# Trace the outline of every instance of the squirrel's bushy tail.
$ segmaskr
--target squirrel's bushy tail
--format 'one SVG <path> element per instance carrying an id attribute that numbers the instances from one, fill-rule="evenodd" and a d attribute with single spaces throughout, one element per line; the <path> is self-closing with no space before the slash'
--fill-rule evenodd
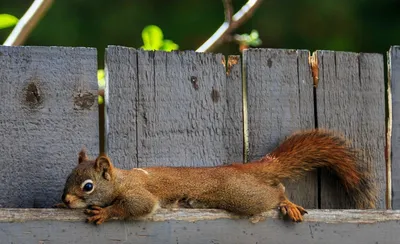
<path id="1" fill-rule="evenodd" d="M 274 151 L 261 159 L 247 165 L 254 175 L 280 180 L 285 179 L 295 179 L 307 172 L 319 168 L 326 168 L 334 172 L 341 180 L 345 188 L 354 201 L 357 208 L 374 208 L 376 203 L 377 195 L 376 189 L 373 178 L 367 164 L 360 159 L 357 153 L 344 138 L 326 130 L 311 130 L 294 134 L 281 143 Z"/>

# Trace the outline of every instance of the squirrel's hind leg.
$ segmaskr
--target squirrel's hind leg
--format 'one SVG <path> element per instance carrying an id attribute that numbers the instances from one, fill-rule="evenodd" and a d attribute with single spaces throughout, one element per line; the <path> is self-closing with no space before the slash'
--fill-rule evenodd
<path id="1" fill-rule="evenodd" d="M 278 207 L 280 211 L 283 215 L 288 217 L 291 220 L 295 222 L 299 222 L 303 221 L 303 215 L 307 213 L 307 211 L 302 207 L 293 203 L 287 199 L 281 201 Z"/>

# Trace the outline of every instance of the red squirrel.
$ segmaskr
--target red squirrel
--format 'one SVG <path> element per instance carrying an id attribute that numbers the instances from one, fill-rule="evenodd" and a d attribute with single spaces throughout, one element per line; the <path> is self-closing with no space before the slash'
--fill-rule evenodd
<path id="1" fill-rule="evenodd" d="M 83 149 L 79 154 L 78 165 L 74 168 L 67 179 L 62 197 L 63 204 L 57 205 L 71 208 L 86 208 L 85 212 L 88 216 L 87 221 L 100 224 L 111 218 L 125 219 L 129 218 L 138 219 L 151 215 L 160 207 L 180 206 L 198 208 L 212 208 L 223 209 L 239 215 L 252 217 L 268 210 L 278 208 L 283 215 L 296 222 L 303 221 L 303 215 L 308 212 L 303 208 L 289 201 L 285 194 L 285 189 L 280 181 L 284 179 L 297 179 L 306 172 L 319 168 L 328 168 L 340 178 L 344 188 L 354 201 L 357 208 L 374 208 L 377 198 L 375 186 L 365 163 L 361 161 L 356 152 L 344 138 L 326 130 L 310 130 L 293 134 L 285 140 L 272 152 L 260 159 L 245 164 L 239 163 L 213 167 L 159 167 L 137 168 L 125 170 L 114 167 L 109 157 L 103 153 L 94 160 L 90 160 Z"/>

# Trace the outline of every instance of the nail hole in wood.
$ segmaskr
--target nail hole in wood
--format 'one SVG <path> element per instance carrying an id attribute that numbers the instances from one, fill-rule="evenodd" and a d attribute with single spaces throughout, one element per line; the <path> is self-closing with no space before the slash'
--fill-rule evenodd
<path id="1" fill-rule="evenodd" d="M 199 86 L 198 84 L 198 80 L 196 76 L 191 76 L 191 78 L 190 79 L 194 89 L 197 90 L 198 90 Z"/>
<path id="2" fill-rule="evenodd" d="M 272 67 L 272 63 L 273 63 L 271 59 L 269 58 L 267 61 L 267 65 L 270 69 Z"/>

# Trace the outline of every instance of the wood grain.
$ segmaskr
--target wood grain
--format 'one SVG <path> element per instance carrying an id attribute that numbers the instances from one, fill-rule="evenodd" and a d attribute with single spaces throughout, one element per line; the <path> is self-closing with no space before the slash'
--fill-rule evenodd
<path id="1" fill-rule="evenodd" d="M 304 222 L 346 223 L 375 223 L 396 220 L 400 220 L 400 210 L 358 210 L 354 209 L 350 210 L 343 209 L 339 210 L 332 209 L 316 210 L 317 209 L 310 210 L 306 209 L 308 213 L 304 217 Z M 87 216 L 83 213 L 83 209 L 67 209 L 45 208 L 0 208 L 0 222 L 8 222 L 45 221 L 80 221 L 84 222 Z M 116 221 L 125 223 L 146 221 L 155 222 L 159 222 L 175 220 L 193 222 L 204 220 L 234 219 L 243 219 L 248 220 L 248 217 L 240 217 L 224 210 L 216 209 L 202 209 L 177 208 L 173 209 L 160 209 L 153 215 L 140 220 L 128 220 L 124 221 L 113 218 L 110 222 Z M 270 210 L 259 215 L 266 218 L 280 219 L 284 221 L 277 210 Z M 262 220 L 257 223 L 262 223 Z M 87 223 L 87 226 L 92 225 Z"/>
<path id="2" fill-rule="evenodd" d="M 141 167 L 161 165 L 166 166 L 205 166 L 218 165 L 234 161 L 242 160 L 242 154 L 241 114 L 241 103 L 240 70 L 237 65 L 233 66 L 231 75 L 227 77 L 224 58 L 219 54 L 197 53 L 191 51 L 183 52 L 152 52 L 119 47 L 108 47 L 107 56 L 113 62 L 107 64 L 109 97 L 108 117 L 109 121 L 109 152 L 117 166 L 132 167 L 137 166 Z M 129 141 L 122 145 L 120 141 Z M 115 74 L 112 78 L 109 74 Z M 127 87 L 122 91 L 121 87 Z M 120 108 L 123 103 L 124 108 Z M 136 67 L 134 63 L 136 58 Z"/>
<path id="3" fill-rule="evenodd" d="M 225 148 L 227 156 L 227 162 L 243 162 L 244 157 L 243 144 L 243 116 L 242 77 L 242 62 L 240 56 L 232 55 L 228 57 L 227 65 L 226 84 L 226 108 L 227 110 L 224 117 L 225 123 L 225 138 Z"/>
<path id="4" fill-rule="evenodd" d="M 389 49 L 388 55 L 388 61 L 389 65 L 388 69 L 389 77 L 389 88 L 391 92 L 391 101 L 389 100 L 390 105 L 392 114 L 391 139 L 390 143 L 391 145 L 391 160 L 391 168 L 388 169 L 391 170 L 392 204 L 392 209 L 400 209 L 400 46 L 394 46 Z"/>
<path id="5" fill-rule="evenodd" d="M 106 151 L 116 166 L 122 168 L 128 169 L 133 167 L 137 167 L 138 163 L 137 154 L 137 127 L 138 71 L 138 59 L 136 50 L 131 48 L 111 46 L 105 50 L 105 63 L 106 79 L 105 98 L 107 110 L 106 115 Z"/>
<path id="6" fill-rule="evenodd" d="M 97 80 L 96 76 L 97 66 L 96 50 L 91 48 L 33 47 L 10 47 L 0 46 L 0 150 L 1 154 L 0 161 L 0 207 L 49 207 L 60 200 L 64 183 L 69 172 L 77 163 L 77 156 L 83 145 L 94 153 L 98 154 Z"/>
<path id="7" fill-rule="evenodd" d="M 126 221 L 112 220 L 99 226 L 92 225 L 84 222 L 85 217 L 81 210 L 31 209 L 0 209 L 0 240 L 5 243 L 268 243 L 349 243 L 398 243 L 400 227 L 400 211 L 354 210 L 310 210 L 303 223 L 293 223 L 282 220 L 276 211 L 270 211 L 265 213 L 266 220 L 253 224 L 247 219 L 241 219 L 219 210 L 176 209 L 172 211 L 162 210 L 156 213 L 153 217 L 143 221 Z"/>
<path id="8" fill-rule="evenodd" d="M 378 187 L 379 197 L 376 208 L 385 208 L 386 204 L 385 196 L 386 186 L 386 164 L 384 155 L 385 149 L 385 90 L 383 58 L 381 54 L 371 54 L 325 51 L 317 51 L 319 70 L 319 83 L 317 89 L 317 113 L 318 127 L 334 130 L 348 138 L 355 148 L 359 149 L 362 158 L 373 172 L 374 178 Z M 345 195 L 341 184 L 327 172 L 323 171 L 321 177 L 321 208 L 355 208 L 350 203 Z"/>
<path id="9" fill-rule="evenodd" d="M 302 50 L 262 49 L 250 49 L 245 51 L 243 57 L 244 61 L 244 75 L 247 86 L 248 133 L 249 141 L 249 160 L 253 160 L 259 158 L 272 151 L 286 137 L 299 130 L 315 128 L 314 119 L 313 86 L 313 81 L 309 64 L 308 63 L 309 52 Z M 286 182 L 286 191 L 290 199 L 303 206 L 310 208 L 317 208 L 317 183 L 316 172 L 311 172 L 306 175 L 303 180 L 294 183 L 290 182 Z"/>

